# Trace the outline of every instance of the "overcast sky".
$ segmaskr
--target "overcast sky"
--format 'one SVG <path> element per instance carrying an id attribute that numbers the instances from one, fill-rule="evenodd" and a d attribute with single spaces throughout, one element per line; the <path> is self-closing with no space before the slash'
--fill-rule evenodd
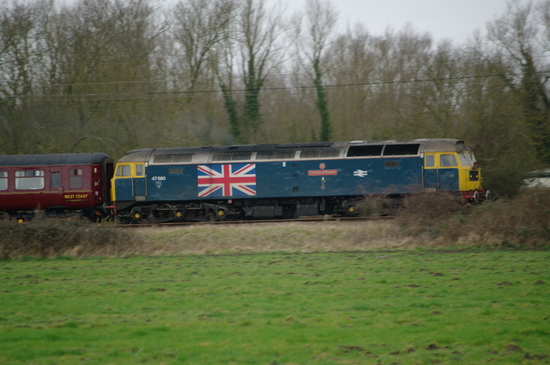
<path id="1" fill-rule="evenodd" d="M 346 24 L 352 25 L 358 22 L 362 23 L 372 35 L 382 35 L 389 26 L 399 31 L 405 24 L 410 23 L 418 33 L 429 32 L 436 41 L 443 39 L 450 39 L 456 42 L 463 42 L 473 35 L 474 30 L 478 29 L 485 33 L 486 24 L 507 11 L 507 0 L 331 0 L 338 10 L 340 25 L 345 29 Z M 280 1 L 288 6 L 289 13 L 297 10 L 304 11 L 306 0 L 269 0 L 274 3 Z"/>

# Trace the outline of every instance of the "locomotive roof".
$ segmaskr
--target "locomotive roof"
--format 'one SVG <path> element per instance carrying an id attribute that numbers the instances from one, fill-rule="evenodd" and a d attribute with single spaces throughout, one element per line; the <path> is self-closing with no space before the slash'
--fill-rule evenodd
<path id="1" fill-rule="evenodd" d="M 411 140 L 360 141 L 332 142 L 316 142 L 269 144 L 247 145 L 219 146 L 197 147 L 152 148 L 129 151 L 125 156 L 120 159 L 120 162 L 138 162 L 147 161 L 150 163 L 191 162 L 191 156 L 195 156 L 193 159 L 194 162 L 202 161 L 206 162 L 208 156 L 226 154 L 242 155 L 253 152 L 262 153 L 279 153 L 284 154 L 285 151 L 312 150 L 322 150 L 335 152 L 333 153 L 324 155 L 336 158 L 341 155 L 344 156 L 346 151 L 352 146 L 380 146 L 417 145 L 418 147 L 414 153 L 405 153 L 409 155 L 413 154 L 418 155 L 425 152 L 451 152 L 470 151 L 463 141 L 456 139 L 415 139 Z M 178 160 L 162 160 L 161 156 L 178 156 Z M 185 156 L 189 156 L 188 161 Z M 284 157 L 280 159 L 288 159 Z"/>
<path id="2" fill-rule="evenodd" d="M 464 144 L 464 141 L 455 139 L 427 139 L 423 147 L 421 152 L 453 152 L 472 151 L 469 147 Z"/>
<path id="3" fill-rule="evenodd" d="M 90 164 L 96 164 L 101 163 L 106 159 L 111 159 L 105 153 L 70 153 L 68 154 L 40 154 L 18 155 L 6 155 L 0 156 L 0 166 L 33 166 L 56 165 L 67 165 Z"/>

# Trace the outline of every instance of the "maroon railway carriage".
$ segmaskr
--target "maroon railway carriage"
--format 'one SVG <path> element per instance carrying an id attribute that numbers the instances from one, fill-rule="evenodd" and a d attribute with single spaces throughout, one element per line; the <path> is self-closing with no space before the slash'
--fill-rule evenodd
<path id="1" fill-rule="evenodd" d="M 32 216 L 32 212 L 37 209 L 42 210 L 49 214 L 66 215 L 81 214 L 89 218 L 100 217 L 104 212 L 103 206 L 110 201 L 109 188 L 114 169 L 113 160 L 103 153 L 75 153 L 71 154 L 15 155 L 0 156 L 0 212 L 19 219 L 23 219 Z"/>

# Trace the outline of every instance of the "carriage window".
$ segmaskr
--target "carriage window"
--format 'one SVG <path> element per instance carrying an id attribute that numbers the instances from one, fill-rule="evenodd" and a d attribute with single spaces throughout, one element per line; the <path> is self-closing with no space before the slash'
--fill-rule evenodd
<path id="1" fill-rule="evenodd" d="M 456 167 L 457 165 L 457 163 L 455 155 L 449 154 L 442 154 L 440 157 L 440 167 Z"/>
<path id="2" fill-rule="evenodd" d="M 60 173 L 58 172 L 52 172 L 51 175 L 51 187 L 59 187 L 61 186 L 61 182 Z"/>
<path id="3" fill-rule="evenodd" d="M 24 171 L 16 171 L 15 186 L 16 190 L 39 190 L 44 188 L 44 171 L 40 170 L 28 170 Z"/>
<path id="4" fill-rule="evenodd" d="M 8 188 L 8 186 L 7 171 L 0 171 L 0 191 L 9 189 Z"/>
<path id="5" fill-rule="evenodd" d="M 433 167 L 435 166 L 435 162 L 434 155 L 426 155 L 425 160 L 425 166 L 428 167 Z"/>
<path id="6" fill-rule="evenodd" d="M 142 164 L 136 164 L 136 176 L 144 176 L 144 165 Z"/>
<path id="7" fill-rule="evenodd" d="M 70 180 L 69 182 L 70 188 L 82 188 L 82 169 L 71 169 L 70 172 Z"/>

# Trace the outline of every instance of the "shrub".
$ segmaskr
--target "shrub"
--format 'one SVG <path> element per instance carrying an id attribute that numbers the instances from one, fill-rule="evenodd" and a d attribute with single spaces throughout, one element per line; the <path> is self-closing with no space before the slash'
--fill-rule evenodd
<path id="1" fill-rule="evenodd" d="M 484 238 L 502 245 L 521 246 L 536 246 L 550 243 L 550 188 L 531 188 L 522 190 L 518 196 L 512 199 L 501 200 L 479 207 L 472 216 L 469 222 L 470 229 L 474 229 L 481 234 Z"/>
<path id="2" fill-rule="evenodd" d="M 433 239 L 439 236 L 448 228 L 451 221 L 458 219 L 469 212 L 469 206 L 462 205 L 460 198 L 453 194 L 447 193 L 439 193 L 435 194 L 420 194 L 411 196 L 404 199 L 402 207 L 397 216 L 397 222 L 403 234 L 414 237 L 426 234 L 428 238 Z"/>
<path id="3" fill-rule="evenodd" d="M 16 223 L 12 220 L 0 220 L 0 258 L 5 259 L 28 257 L 42 258 L 63 256 L 70 257 L 97 256 L 114 256 L 123 255 L 131 252 L 133 247 L 140 243 L 141 239 L 130 232 L 112 227 L 96 225 L 86 220 L 79 220 L 38 218 L 32 221 L 21 223 Z"/>
<path id="4" fill-rule="evenodd" d="M 435 240 L 444 245 L 453 245 L 460 241 L 479 244 L 489 244 L 503 246 L 538 246 L 550 243 L 550 188 L 535 188 L 522 190 L 514 199 L 502 199 L 495 202 L 486 202 L 479 206 L 466 206 L 458 204 L 455 198 L 450 195 L 429 194 L 413 196 L 406 199 L 403 208 L 400 212 L 397 221 L 403 234 L 417 237 L 422 236 L 431 241 Z"/>
<path id="5" fill-rule="evenodd" d="M 401 208 L 402 199 L 398 197 L 395 197 L 387 195 L 375 195 L 373 196 L 365 196 L 364 199 L 357 204 L 357 210 L 360 216 L 379 216 L 394 215 Z"/>

